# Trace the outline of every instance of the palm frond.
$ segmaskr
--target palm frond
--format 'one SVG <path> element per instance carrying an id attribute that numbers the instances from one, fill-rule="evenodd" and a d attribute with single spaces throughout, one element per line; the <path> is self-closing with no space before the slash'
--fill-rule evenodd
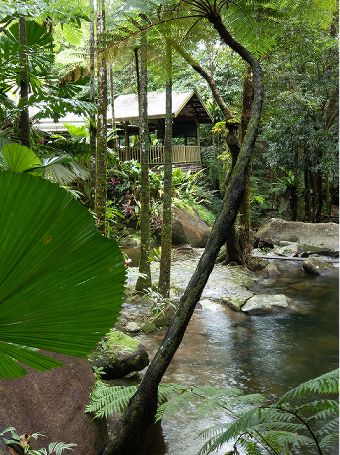
<path id="1" fill-rule="evenodd" d="M 18 173 L 8 173 L 0 172 L 0 217 L 2 226 L 0 248 L 0 370 L 0 377 L 18 377 L 25 374 L 24 364 L 42 371 L 60 365 L 58 361 L 36 351 L 40 349 L 82 357 L 86 357 L 100 339 L 113 325 L 121 307 L 125 277 L 125 270 L 123 256 L 113 241 L 101 236 L 90 213 L 69 194 L 58 186 L 40 178 Z"/>

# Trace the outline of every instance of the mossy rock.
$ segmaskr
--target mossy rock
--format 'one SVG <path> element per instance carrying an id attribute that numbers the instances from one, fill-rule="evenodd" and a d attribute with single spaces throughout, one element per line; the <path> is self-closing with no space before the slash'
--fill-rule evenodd
<path id="1" fill-rule="evenodd" d="M 96 350 L 90 355 L 89 360 L 93 368 L 101 368 L 105 374 L 104 379 L 114 379 L 121 378 L 132 372 L 139 371 L 143 369 L 149 364 L 149 360 L 147 352 L 144 346 L 141 344 L 139 339 L 131 337 L 117 330 L 111 330 L 98 345 Z"/>

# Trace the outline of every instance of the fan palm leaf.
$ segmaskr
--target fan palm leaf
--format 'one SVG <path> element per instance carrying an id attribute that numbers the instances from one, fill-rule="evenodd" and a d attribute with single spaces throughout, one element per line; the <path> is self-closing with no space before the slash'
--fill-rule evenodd
<path id="1" fill-rule="evenodd" d="M 25 365 L 42 371 L 58 365 L 57 360 L 36 351 L 40 349 L 76 356 L 85 357 L 98 341 L 113 325 L 120 309 L 123 293 L 125 274 L 123 257 L 115 242 L 101 236 L 96 228 L 94 220 L 87 210 L 65 191 L 56 185 L 40 178 L 25 174 L 0 172 L 0 216 L 1 230 L 0 253 L 0 378 L 20 377 L 25 374 Z"/>

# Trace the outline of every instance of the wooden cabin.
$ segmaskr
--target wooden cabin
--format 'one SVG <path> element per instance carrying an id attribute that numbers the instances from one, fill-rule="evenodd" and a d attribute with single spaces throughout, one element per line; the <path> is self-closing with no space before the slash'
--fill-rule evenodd
<path id="1" fill-rule="evenodd" d="M 201 162 L 201 156 L 199 126 L 201 124 L 212 123 L 212 119 L 199 96 L 195 91 L 180 93 L 174 91 L 172 96 L 173 136 L 173 164 L 193 164 Z M 118 137 L 117 142 L 120 159 L 124 161 L 133 159 L 140 162 L 139 131 L 138 99 L 136 94 L 119 95 L 114 102 L 115 125 Z M 165 92 L 149 92 L 148 97 L 148 120 L 149 132 L 152 137 L 153 145 L 150 146 L 149 157 L 150 166 L 164 164 L 165 104 Z M 40 119 L 35 126 L 46 133 L 59 134 L 63 135 L 69 133 L 65 125 L 84 126 L 88 120 L 84 117 L 70 113 L 56 122 L 51 119 Z M 108 111 L 108 129 L 112 128 L 112 112 L 109 106 Z"/>
<path id="2" fill-rule="evenodd" d="M 201 163 L 201 158 L 199 125 L 213 122 L 200 97 L 193 91 L 181 93 L 173 92 L 172 97 L 173 137 L 173 164 Z M 115 119 L 118 137 L 118 147 L 121 160 L 140 160 L 140 148 L 138 144 L 139 128 L 138 99 L 136 94 L 119 95 L 115 100 L 114 107 Z M 149 92 L 148 97 L 148 119 L 149 133 L 151 133 L 156 144 L 150 146 L 149 157 L 150 165 L 164 164 L 165 107 L 165 92 Z M 137 139 L 137 145 L 133 145 L 131 138 Z M 112 114 L 110 118 L 112 122 Z"/>

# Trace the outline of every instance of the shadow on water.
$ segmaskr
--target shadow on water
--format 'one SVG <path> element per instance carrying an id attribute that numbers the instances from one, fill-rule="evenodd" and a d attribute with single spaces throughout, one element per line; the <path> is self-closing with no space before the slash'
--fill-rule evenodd
<path id="1" fill-rule="evenodd" d="M 273 294 L 281 293 L 293 298 L 301 310 L 300 314 L 287 314 L 272 316 L 249 316 L 235 312 L 209 299 L 203 299 L 197 307 L 181 344 L 164 377 L 164 381 L 188 384 L 208 384 L 216 386 L 230 385 L 238 387 L 247 392 L 263 392 L 274 397 L 279 395 L 302 382 L 338 367 L 338 274 L 335 272 L 323 277 L 311 277 L 304 273 L 299 263 L 275 263 L 281 272 L 277 279 L 257 282 L 255 292 Z M 165 444 L 161 443 L 160 433 L 157 437 L 158 443 L 154 442 L 147 455 L 195 455 L 204 442 L 196 437 L 200 431 L 216 423 L 214 419 L 195 419 L 195 409 L 191 408 L 180 417 L 162 423 L 162 430 Z M 150 351 L 154 353 L 162 340 L 162 335 L 149 335 L 144 341 Z M 232 448 L 227 446 L 215 454 L 222 455 Z M 221 416 L 221 422 L 226 420 Z"/>

